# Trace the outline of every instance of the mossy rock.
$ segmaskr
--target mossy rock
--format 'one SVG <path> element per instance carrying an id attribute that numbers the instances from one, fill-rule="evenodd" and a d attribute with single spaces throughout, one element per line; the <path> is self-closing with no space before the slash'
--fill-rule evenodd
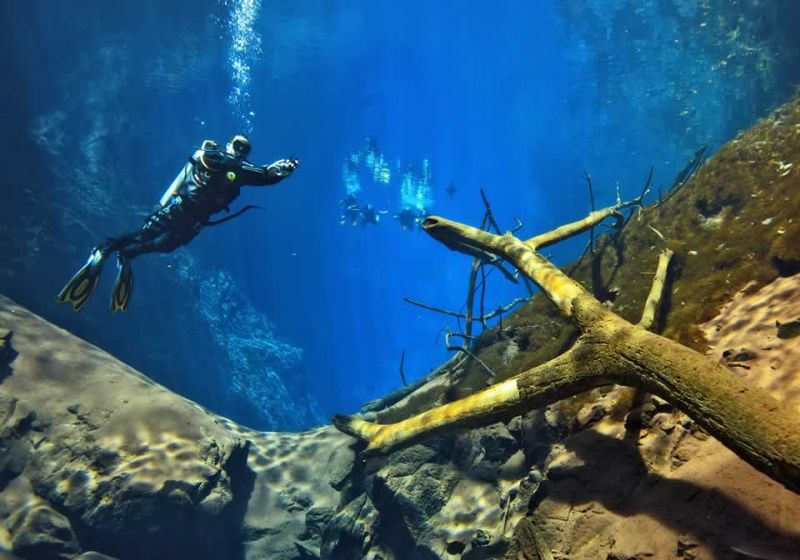
<path id="1" fill-rule="evenodd" d="M 792 100 L 718 150 L 686 185 L 660 204 L 652 204 L 631 220 L 610 245 L 592 259 L 586 258 L 573 272 L 573 277 L 602 300 L 608 300 L 617 314 L 634 323 L 638 322 L 655 270 L 659 251 L 666 246 L 675 252 L 669 286 L 655 330 L 699 351 L 706 351 L 707 343 L 698 326 L 717 315 L 721 307 L 747 284 L 758 288 L 780 277 L 800 272 L 800 163 L 793 163 L 800 151 L 800 97 Z M 496 328 L 482 335 L 478 356 L 503 379 L 547 361 L 564 350 L 574 340 L 575 328 L 559 317 L 551 303 L 540 293 L 503 322 L 504 334 L 525 327 L 530 333 L 509 364 L 503 363 L 505 343 Z M 484 375 L 479 364 L 471 364 L 465 393 L 479 387 L 475 380 Z M 663 241 L 652 229 L 664 236 Z"/>

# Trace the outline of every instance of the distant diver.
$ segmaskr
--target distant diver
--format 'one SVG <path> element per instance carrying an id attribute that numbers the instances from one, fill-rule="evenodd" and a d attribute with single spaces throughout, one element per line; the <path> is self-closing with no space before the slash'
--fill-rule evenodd
<path id="1" fill-rule="evenodd" d="M 451 181 L 448 186 L 446 190 L 446 193 L 451 200 L 452 200 L 457 192 L 457 190 L 452 181 Z"/>
<path id="2" fill-rule="evenodd" d="M 361 225 L 375 224 L 374 225 L 379 224 L 381 215 L 388 213 L 388 211 L 382 210 L 377 210 L 372 203 L 366 203 L 361 207 L 360 212 Z"/>
<path id="3" fill-rule="evenodd" d="M 368 202 L 360 205 L 355 195 L 349 194 L 338 203 L 342 211 L 339 221 L 342 225 L 349 223 L 353 226 L 361 225 L 364 226 L 370 224 L 376 225 L 380 223 L 380 216 L 389 212 L 385 210 L 377 210 L 373 204 Z"/>
<path id="4" fill-rule="evenodd" d="M 110 312 L 126 311 L 134 285 L 130 261 L 141 254 L 156 252 L 168 253 L 192 240 L 204 227 L 218 225 L 235 218 L 255 206 L 249 205 L 226 217 L 211 221 L 211 216 L 222 211 L 229 212 L 229 205 L 239 196 L 241 187 L 274 185 L 292 174 L 300 163 L 295 158 L 282 159 L 262 167 L 255 166 L 246 159 L 251 150 L 251 143 L 245 135 L 237 134 L 230 141 L 224 150 L 212 140 L 206 140 L 183 167 L 160 200 L 160 207 L 147 218 L 140 230 L 107 239 L 93 249 L 87 262 L 72 278 L 58 295 L 57 302 L 69 302 L 77 312 L 81 308 L 96 289 L 105 259 L 113 252 L 117 252 L 118 274 L 112 289 Z"/>
<path id="5" fill-rule="evenodd" d="M 349 223 L 354 226 L 359 223 L 360 211 L 357 198 L 353 195 L 349 193 L 344 199 L 339 202 L 342 212 L 339 219 L 340 224 L 344 225 L 345 223 Z"/>
<path id="6" fill-rule="evenodd" d="M 401 227 L 405 230 L 409 231 L 421 227 L 421 224 L 425 217 L 426 213 L 424 210 L 409 207 L 405 207 L 392 217 L 398 221 Z"/>

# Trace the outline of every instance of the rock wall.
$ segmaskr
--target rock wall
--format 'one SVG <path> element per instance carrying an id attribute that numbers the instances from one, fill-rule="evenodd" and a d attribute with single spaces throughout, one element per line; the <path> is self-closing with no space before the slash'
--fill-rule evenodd
<path id="1" fill-rule="evenodd" d="M 339 504 L 337 486 L 349 471 L 353 458 L 349 438 L 329 428 L 298 434 L 257 432 L 241 427 L 169 391 L 95 347 L 44 321 L 6 298 L 0 296 L 0 325 L 4 328 L 0 388 L 0 544 L 24 559 L 70 558 L 91 550 L 118 558 L 302 558 L 298 549 L 319 550 L 322 526 Z"/>

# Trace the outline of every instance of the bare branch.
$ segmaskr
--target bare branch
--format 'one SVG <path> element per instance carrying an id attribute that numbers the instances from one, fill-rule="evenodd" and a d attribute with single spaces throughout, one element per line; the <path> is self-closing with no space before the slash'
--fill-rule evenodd
<path id="1" fill-rule="evenodd" d="M 337 417 L 334 421 L 339 429 L 368 441 L 368 452 L 390 449 L 425 436 L 462 426 L 483 425 L 508 418 L 528 409 L 550 403 L 594 387 L 614 383 L 636 387 L 659 396 L 680 409 L 729 449 L 756 468 L 796 492 L 800 491 L 800 415 L 791 407 L 773 398 L 767 391 L 731 373 L 728 368 L 689 348 L 626 321 L 604 306 L 581 286 L 536 252 L 533 245 L 507 234 L 501 236 L 432 215 L 422 225 L 428 233 L 451 248 L 478 247 L 502 256 L 537 283 L 565 317 L 573 321 L 581 334 L 571 349 L 550 361 L 463 399 L 449 403 L 393 424 L 373 424 L 356 417 Z"/>
<path id="2" fill-rule="evenodd" d="M 462 367 L 468 356 L 461 354 L 456 354 L 444 363 L 425 376 L 381 398 L 364 404 L 360 409 L 366 413 L 370 413 L 378 411 L 382 415 L 391 407 L 440 377 L 446 376 Z"/>
<path id="3" fill-rule="evenodd" d="M 648 296 L 645 304 L 643 313 L 638 325 L 643 328 L 649 330 L 654 322 L 656 311 L 663 298 L 665 283 L 669 266 L 673 253 L 670 249 L 666 249 L 660 254 L 656 273 Z"/>
<path id="4" fill-rule="evenodd" d="M 585 180 L 586 180 L 588 187 L 589 194 L 590 200 L 591 211 L 595 211 L 595 201 L 593 191 L 592 181 L 591 174 L 585 171 L 584 172 Z"/>
<path id="5" fill-rule="evenodd" d="M 367 422 L 356 417 L 336 416 L 332 421 L 337 428 L 355 437 L 368 440 L 367 453 L 374 451 L 387 452 L 398 446 L 410 444 L 423 436 L 428 437 L 451 429 L 453 425 L 462 425 L 465 414 L 468 410 L 470 421 L 484 425 L 504 419 L 534 407 L 565 398 L 592 388 L 612 383 L 614 379 L 576 358 L 576 350 L 568 352 L 525 373 L 525 390 L 521 390 L 518 377 L 503 381 L 475 394 L 396 423 L 384 425 Z"/>
<path id="6" fill-rule="evenodd" d="M 407 386 L 408 384 L 406 380 L 403 367 L 404 367 L 404 361 L 406 352 L 405 349 L 403 349 L 400 362 L 399 369 L 401 380 L 403 384 L 403 386 Z"/>
<path id="7" fill-rule="evenodd" d="M 502 306 L 484 316 L 484 319 L 487 321 L 499 315 L 500 316 L 505 313 L 509 311 L 514 307 L 522 303 L 526 303 L 530 301 L 530 298 L 519 297 L 514 299 L 510 302 L 504 306 Z"/>
<path id="8" fill-rule="evenodd" d="M 484 315 L 473 317 L 473 321 L 484 323 L 500 315 L 509 311 L 516 306 L 520 304 L 529 302 L 531 298 L 518 297 L 506 304 Z M 461 319 L 465 318 L 464 314 L 451 311 L 426 304 L 406 297 L 403 301 L 422 308 L 428 310 L 443 314 Z"/>
<path id="9" fill-rule="evenodd" d="M 432 311 L 454 317 L 461 318 L 465 318 L 465 314 L 458 313 L 434 306 L 429 305 L 412 299 L 404 296 L 403 300 L 407 303 Z"/>
<path id="10" fill-rule="evenodd" d="M 641 207 L 643 198 L 650 191 L 647 187 L 640 196 L 629 201 L 618 200 L 615 205 L 599 210 L 592 211 L 588 216 L 578 221 L 563 225 L 555 229 L 531 238 L 524 242 L 535 250 L 551 245 L 589 230 L 610 216 L 615 218 L 617 228 L 621 228 L 625 223 L 625 218 L 621 211 L 632 207 Z M 449 247 L 459 251 L 445 240 L 440 240 Z"/>
<path id="11" fill-rule="evenodd" d="M 480 187 L 480 193 L 481 197 L 486 209 L 486 215 L 488 222 L 494 229 L 496 233 L 500 234 L 501 232 L 499 227 L 494 219 L 490 204 L 486 196 L 484 189 Z"/>
<path id="12" fill-rule="evenodd" d="M 519 283 L 517 275 L 510 272 L 503 267 L 502 263 L 502 259 L 495 257 L 495 258 L 485 264 L 494 266 L 497 269 L 504 275 L 506 279 L 515 284 Z"/>
<path id="13" fill-rule="evenodd" d="M 658 202 L 653 206 L 657 207 L 667 201 L 677 192 L 690 182 L 702 165 L 704 160 L 704 156 L 707 150 L 707 146 L 700 146 L 696 151 L 692 158 L 686 165 L 677 175 L 671 186 L 668 190 L 666 196 L 660 196 Z"/>
<path id="14" fill-rule="evenodd" d="M 446 328 L 445 341 L 445 345 L 447 350 L 457 352 L 464 351 L 466 346 L 472 341 L 477 338 L 469 334 L 459 333 L 453 332 Z M 460 346 L 455 345 L 450 342 L 451 337 L 461 338 L 467 341 L 467 344 Z"/>
<path id="15" fill-rule="evenodd" d="M 648 228 L 652 231 L 659 237 L 661 241 L 665 242 L 666 241 L 664 236 L 655 228 L 649 225 L 648 224 Z"/>
<path id="16" fill-rule="evenodd" d="M 480 315 L 479 320 L 481 323 L 483 330 L 486 330 L 487 326 L 486 322 L 485 307 L 486 280 L 486 275 L 484 267 L 480 268 L 482 279 L 481 284 L 480 307 Z"/>
<path id="17" fill-rule="evenodd" d="M 468 289 L 466 302 L 465 323 L 466 340 L 471 340 L 473 315 L 474 298 L 477 274 L 481 264 L 478 259 L 473 259 L 468 281 Z M 465 348 L 469 347 L 469 342 L 466 342 Z"/>
<path id="18" fill-rule="evenodd" d="M 445 334 L 446 347 L 449 351 L 460 352 L 465 354 L 479 363 L 489 375 L 491 379 L 495 379 L 496 375 L 491 368 L 469 349 L 469 343 L 477 338 L 465 334 L 449 332 L 449 331 Z M 461 346 L 457 346 L 450 343 L 450 337 L 457 337 L 465 339 L 467 342 Z"/>
<path id="19" fill-rule="evenodd" d="M 587 182 L 590 200 L 590 209 L 593 213 L 595 210 L 595 203 L 591 176 L 588 172 L 584 172 L 586 181 Z M 594 227 L 591 227 L 589 231 L 590 235 L 589 247 L 591 252 L 594 252 L 595 243 L 594 240 Z M 583 258 L 583 253 L 579 261 Z"/>

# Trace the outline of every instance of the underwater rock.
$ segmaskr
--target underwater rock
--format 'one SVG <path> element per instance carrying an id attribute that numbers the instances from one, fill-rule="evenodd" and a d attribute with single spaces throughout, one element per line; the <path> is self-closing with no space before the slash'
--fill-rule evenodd
<path id="1" fill-rule="evenodd" d="M 219 556 L 231 546 L 226 533 L 226 507 L 233 499 L 229 472 L 246 460 L 246 443 L 220 426 L 213 415 L 158 385 L 94 347 L 54 327 L 6 299 L 0 297 L 0 321 L 13 327 L 17 355 L 13 371 L 0 386 L 0 401 L 5 411 L 0 446 L 5 449 L 2 480 L 24 479 L 33 493 L 60 514 L 48 517 L 75 531 L 82 546 L 123 558 L 138 557 L 163 558 L 185 551 L 198 558 Z M 30 521 L 13 523 L 14 551 L 24 557 L 31 557 L 28 533 L 33 536 L 41 512 Z M 7 487 L 0 495 L 0 501 L 8 502 Z M 7 521 L 21 514 L 12 512 Z"/>
<path id="2" fill-rule="evenodd" d="M 344 505 L 334 516 L 324 531 L 321 550 L 321 558 L 328 560 L 348 560 L 365 557 L 373 538 L 372 534 L 379 518 L 378 513 L 367 494 L 362 494 Z"/>
<path id="3" fill-rule="evenodd" d="M 463 560 L 486 560 L 501 557 L 508 548 L 508 541 L 501 537 L 492 537 L 486 531 L 478 530 L 470 542 L 462 557 Z"/>
<path id="4" fill-rule="evenodd" d="M 321 559 L 375 558 L 398 560 L 451 558 L 454 550 L 459 550 L 457 558 L 487 558 L 508 545 L 504 538 L 491 539 L 491 544 L 484 543 L 480 536 L 493 535 L 502 526 L 503 512 L 500 506 L 500 493 L 497 486 L 498 459 L 508 454 L 507 450 L 487 464 L 485 475 L 477 478 L 469 467 L 472 460 L 483 455 L 485 449 L 478 443 L 480 435 L 452 445 L 446 440 L 432 441 L 399 450 L 384 459 L 376 459 L 374 464 L 367 463 L 366 478 L 373 471 L 372 482 L 365 487 L 366 493 L 353 500 L 335 515 L 324 534 Z M 502 436 L 505 425 L 487 431 L 485 443 Z M 474 446 L 467 457 L 460 456 L 470 446 Z M 489 463 L 493 467 L 494 477 L 489 477 Z"/>
<path id="5" fill-rule="evenodd" d="M 5 328 L 0 328 L 0 358 L 6 358 L 11 348 L 11 339 L 14 333 L 10 330 Z"/>
<path id="6" fill-rule="evenodd" d="M 403 529 L 413 534 L 424 530 L 428 519 L 440 510 L 445 505 L 460 476 L 450 466 L 434 463 L 426 463 L 411 475 L 399 475 L 389 466 L 378 472 L 375 478 L 372 494 L 376 509 L 381 513 L 382 522 L 389 524 L 396 523 L 402 525 Z"/>
<path id="7" fill-rule="evenodd" d="M 330 427 L 297 434 L 255 432 L 217 415 L 171 392 L 97 348 L 82 341 L 0 296 L 0 323 L 13 327 L 16 355 L 11 373 L 0 383 L 0 544 L 9 546 L 22 559 L 71 558 L 86 549 L 85 558 L 153 559 L 182 558 L 269 558 L 295 560 L 320 547 L 325 524 L 340 503 L 339 489 L 353 466 L 352 439 Z"/>
<path id="8" fill-rule="evenodd" d="M 335 510 L 329 507 L 316 507 L 308 510 L 306 514 L 305 532 L 300 536 L 300 540 L 314 540 L 319 543 L 325 528 L 333 517 Z"/>
<path id="9" fill-rule="evenodd" d="M 497 423 L 480 430 L 476 430 L 479 444 L 483 451 L 483 460 L 498 464 L 503 463 L 508 460 L 513 453 L 518 449 L 518 442 L 503 423 Z"/>
<path id="10" fill-rule="evenodd" d="M 11 365 L 17 354 L 12 346 L 12 339 L 13 333 L 10 329 L 0 328 L 0 381 L 12 372 Z"/>
<path id="11" fill-rule="evenodd" d="M 267 558 L 279 560 L 299 560 L 319 555 L 325 530 L 341 502 L 340 489 L 343 481 L 353 468 L 355 453 L 350 446 L 353 440 L 329 426 L 303 433 L 277 433 L 251 431 L 226 420 L 228 426 L 251 442 L 248 463 L 251 475 L 245 484 L 250 488 L 241 523 L 242 538 L 245 558 Z"/>
<path id="12" fill-rule="evenodd" d="M 800 227 L 796 224 L 792 224 L 785 228 L 778 230 L 780 232 L 771 243 L 770 248 L 770 256 L 773 263 L 778 270 L 781 276 L 789 276 L 800 273 L 800 248 L 796 242 L 798 235 L 800 235 Z"/>
<path id="13" fill-rule="evenodd" d="M 608 412 L 607 407 L 603 401 L 597 401 L 599 402 L 588 403 L 581 408 L 577 415 L 576 420 L 578 427 L 582 429 L 591 425 L 603 418 Z"/>
<path id="14" fill-rule="evenodd" d="M 22 473 L 28 460 L 30 448 L 25 437 L 35 417 L 35 413 L 23 405 L 19 405 L 18 400 L 7 395 L 0 394 L 0 489 L 5 488 L 7 484 L 13 480 Z"/>
<path id="15" fill-rule="evenodd" d="M 454 458 L 455 463 L 472 477 L 488 481 L 496 480 L 499 472 L 519 450 L 519 442 L 511 433 L 506 425 L 502 423 L 497 423 L 492 425 L 473 430 L 458 437 L 455 442 L 455 448 L 451 451 L 440 453 Z"/>
<path id="16" fill-rule="evenodd" d="M 81 551 L 68 519 L 48 506 L 40 503 L 17 509 L 6 521 L 5 525 L 12 537 L 12 546 L 15 553 L 26 558 L 35 558 L 39 560 L 59 560 L 72 558 Z"/>

